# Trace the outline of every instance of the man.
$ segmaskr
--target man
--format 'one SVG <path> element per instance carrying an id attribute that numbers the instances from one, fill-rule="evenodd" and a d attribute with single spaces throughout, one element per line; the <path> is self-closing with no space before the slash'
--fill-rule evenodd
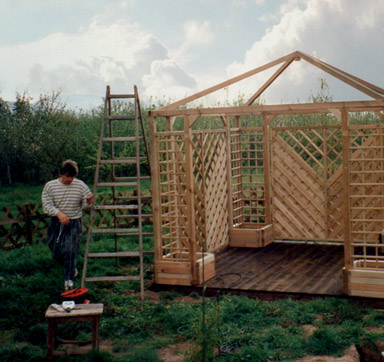
<path id="1" fill-rule="evenodd" d="M 47 242 L 55 260 L 64 267 L 64 286 L 65 290 L 72 289 L 74 284 L 74 278 L 77 274 L 77 261 L 82 235 L 82 210 L 84 206 L 92 204 L 94 197 L 86 184 L 75 177 L 78 173 L 77 163 L 71 160 L 67 160 L 62 163 L 60 170 L 60 178 L 48 182 L 43 189 L 42 196 L 43 209 L 51 218 L 48 228 Z"/>

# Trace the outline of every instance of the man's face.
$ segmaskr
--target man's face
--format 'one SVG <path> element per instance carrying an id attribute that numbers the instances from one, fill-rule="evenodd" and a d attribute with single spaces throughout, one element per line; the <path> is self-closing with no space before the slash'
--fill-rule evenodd
<path id="1" fill-rule="evenodd" d="M 74 178 L 74 177 L 66 175 L 61 175 L 61 181 L 62 183 L 67 185 L 71 184 Z"/>

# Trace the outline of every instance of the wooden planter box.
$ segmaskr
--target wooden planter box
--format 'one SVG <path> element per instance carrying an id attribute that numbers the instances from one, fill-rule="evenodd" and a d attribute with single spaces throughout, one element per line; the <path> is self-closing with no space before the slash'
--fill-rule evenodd
<path id="1" fill-rule="evenodd" d="M 196 257 L 200 258 L 196 260 L 198 271 L 198 279 L 197 283 L 193 283 L 193 280 L 191 272 L 191 262 L 187 259 L 188 255 L 185 255 L 185 261 L 175 261 L 170 258 L 167 261 L 167 257 L 160 261 L 155 261 L 155 282 L 158 284 L 191 286 L 192 285 L 199 285 L 203 284 L 203 280 L 207 281 L 215 276 L 215 255 L 211 253 L 204 253 L 204 279 L 203 276 L 203 261 L 202 254 L 200 251 Z"/>
<path id="2" fill-rule="evenodd" d="M 378 298 L 384 298 L 384 261 L 370 261 L 356 260 L 352 269 L 349 270 L 347 275 L 348 281 L 348 295 L 353 296 L 369 297 Z"/>
<path id="3" fill-rule="evenodd" d="M 235 228 L 230 231 L 230 237 L 229 246 L 234 247 L 243 247 L 258 248 L 266 246 L 273 242 L 274 238 L 273 228 L 272 224 L 264 225 L 249 225 L 244 225 L 240 228 Z"/>

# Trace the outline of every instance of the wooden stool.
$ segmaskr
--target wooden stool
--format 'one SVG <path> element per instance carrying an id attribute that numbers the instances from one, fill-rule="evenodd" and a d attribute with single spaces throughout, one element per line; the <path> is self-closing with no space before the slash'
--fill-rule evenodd
<path id="1" fill-rule="evenodd" d="M 45 316 L 48 322 L 48 359 L 51 360 L 53 356 L 57 356 L 69 354 L 85 354 L 89 352 L 89 350 L 79 350 L 63 351 L 55 350 L 57 339 L 57 327 L 59 323 L 68 322 L 81 322 L 92 321 L 92 348 L 97 349 L 99 348 L 99 324 L 100 316 L 103 312 L 103 304 L 76 304 L 74 309 L 69 312 L 59 312 L 51 306 L 48 307 Z M 73 344 L 82 344 L 85 342 L 67 341 L 62 343 Z"/>

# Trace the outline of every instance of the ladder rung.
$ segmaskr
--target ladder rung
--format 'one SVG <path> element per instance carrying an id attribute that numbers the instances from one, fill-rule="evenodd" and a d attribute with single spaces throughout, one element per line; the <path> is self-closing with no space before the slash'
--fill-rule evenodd
<path id="1" fill-rule="evenodd" d="M 94 234 L 113 233 L 128 233 L 129 236 L 132 236 L 131 232 L 132 233 L 138 233 L 138 229 L 120 228 L 104 228 L 102 229 L 92 229 L 92 233 Z"/>
<path id="2" fill-rule="evenodd" d="M 138 206 L 136 205 L 95 205 L 92 207 L 96 210 L 133 210 L 138 208 Z"/>
<path id="3" fill-rule="evenodd" d="M 136 137 L 106 137 L 102 139 L 104 140 L 102 141 L 109 142 L 132 142 L 136 140 Z M 142 139 L 142 137 L 139 137 L 139 139 Z"/>
<path id="4" fill-rule="evenodd" d="M 104 119 L 111 120 L 136 120 L 136 118 L 135 116 L 123 115 L 109 115 L 104 117 L 106 118 Z"/>
<path id="5" fill-rule="evenodd" d="M 122 98 L 128 99 L 126 98 L 135 98 L 135 94 L 109 94 L 109 98 L 111 99 Z"/>
<path id="6" fill-rule="evenodd" d="M 137 234 L 118 234 L 117 237 L 126 237 L 139 236 L 138 232 Z M 153 233 L 151 232 L 144 232 L 143 231 L 142 236 L 153 236 Z"/>
<path id="7" fill-rule="evenodd" d="M 107 276 L 103 277 L 89 277 L 85 278 L 86 283 L 87 282 L 106 281 L 141 281 L 140 276 Z"/>
<path id="8" fill-rule="evenodd" d="M 131 158 L 119 158 L 111 160 L 100 160 L 100 163 L 103 164 L 133 164 L 137 162 L 139 160 L 146 160 L 146 157 L 133 157 Z"/>
<path id="9" fill-rule="evenodd" d="M 116 182 L 117 181 L 121 181 L 136 180 L 138 181 L 143 180 L 149 180 L 152 178 L 149 176 L 140 176 L 136 177 L 130 176 L 132 177 L 115 177 Z"/>
<path id="10" fill-rule="evenodd" d="M 117 196 L 116 199 L 119 200 L 138 200 L 139 198 L 139 196 L 127 195 L 129 196 Z M 140 198 L 142 202 L 145 201 L 151 200 L 151 196 L 143 196 L 143 194 Z"/>
<path id="11" fill-rule="evenodd" d="M 89 252 L 88 257 L 93 258 L 106 258 L 125 257 L 138 257 L 140 256 L 140 252 L 139 251 L 135 251 L 133 252 L 116 252 L 96 253 L 90 253 Z"/>
<path id="12" fill-rule="evenodd" d="M 96 185 L 99 187 L 116 187 L 114 186 L 126 187 L 137 186 L 137 182 L 101 182 Z"/>

